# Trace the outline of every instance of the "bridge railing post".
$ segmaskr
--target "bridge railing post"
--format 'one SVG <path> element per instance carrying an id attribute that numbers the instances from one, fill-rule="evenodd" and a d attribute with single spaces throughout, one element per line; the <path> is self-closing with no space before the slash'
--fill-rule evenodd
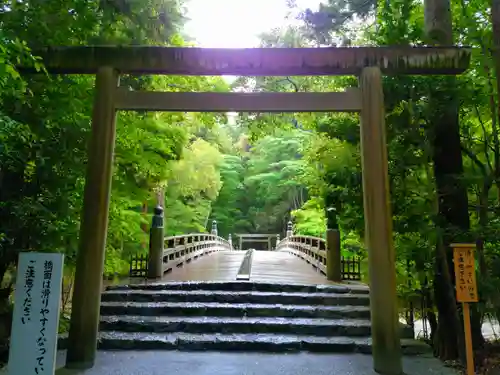
<path id="1" fill-rule="evenodd" d="M 178 257 L 181 258 L 184 262 L 187 257 L 188 259 L 187 248 L 187 237 L 189 236 L 183 235 L 179 237 L 179 241 L 177 247 L 176 247 L 179 251 L 180 256 Z"/>
<path id="2" fill-rule="evenodd" d="M 164 241 L 164 225 L 163 208 L 159 205 L 155 207 L 150 230 L 148 273 L 148 278 L 161 278 L 163 275 L 163 263 Z"/>
<path id="3" fill-rule="evenodd" d="M 291 221 L 289 221 L 287 225 L 287 229 L 286 236 L 288 238 L 292 236 L 293 234 L 293 225 Z"/>
<path id="4" fill-rule="evenodd" d="M 217 235 L 211 235 L 213 236 L 209 239 L 210 243 L 210 245 L 214 250 L 212 251 L 217 251 L 214 249 L 219 249 L 221 244 L 220 245 L 220 241 Z"/>
<path id="5" fill-rule="evenodd" d="M 328 228 L 326 234 L 326 275 L 328 280 L 336 282 L 341 282 L 342 278 L 341 271 L 341 252 L 340 233 L 338 229 L 334 229 Z"/>
<path id="6" fill-rule="evenodd" d="M 209 245 L 208 246 L 208 242 L 209 238 L 208 235 L 204 234 L 203 234 L 199 236 L 200 245 L 200 249 L 205 253 L 206 252 Z"/>
<path id="7" fill-rule="evenodd" d="M 216 236 L 218 235 L 217 221 L 215 220 L 212 221 L 211 234 L 212 234 Z"/>

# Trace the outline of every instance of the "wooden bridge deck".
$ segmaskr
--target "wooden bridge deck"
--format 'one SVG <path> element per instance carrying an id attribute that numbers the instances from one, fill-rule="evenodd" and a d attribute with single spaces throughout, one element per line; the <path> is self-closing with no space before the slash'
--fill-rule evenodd
<path id="1" fill-rule="evenodd" d="M 220 251 L 201 257 L 173 270 L 165 275 L 161 280 L 148 280 L 143 278 L 131 277 L 112 280 L 105 280 L 103 284 L 103 292 L 108 285 L 125 284 L 144 284 L 173 281 L 235 281 L 246 251 Z M 254 251 L 250 277 L 250 281 L 276 283 L 282 283 L 317 284 L 330 285 L 335 283 L 327 280 L 325 276 L 317 271 L 303 260 L 287 252 L 277 251 Z M 346 282 L 350 284 L 363 284 L 359 282 Z"/>
<path id="2" fill-rule="evenodd" d="M 255 251 L 253 257 L 251 273 L 251 281 L 294 283 L 315 284 L 333 284 L 333 282 L 328 281 L 324 275 L 317 271 L 303 260 L 287 252 L 275 251 Z"/>
<path id="3" fill-rule="evenodd" d="M 190 262 L 181 267 L 175 268 L 164 276 L 162 281 L 235 281 L 237 274 L 245 253 L 244 251 L 223 251 L 206 255 Z"/>
<path id="4" fill-rule="evenodd" d="M 321 284 L 333 284 L 327 280 L 325 276 L 318 272 L 310 265 L 301 259 L 287 252 L 267 251 L 254 251 L 250 277 L 250 281 L 271 282 Z M 218 252 L 195 260 L 181 267 L 174 269 L 163 277 L 162 281 L 234 281 L 246 251 L 228 251 L 226 252 Z"/>

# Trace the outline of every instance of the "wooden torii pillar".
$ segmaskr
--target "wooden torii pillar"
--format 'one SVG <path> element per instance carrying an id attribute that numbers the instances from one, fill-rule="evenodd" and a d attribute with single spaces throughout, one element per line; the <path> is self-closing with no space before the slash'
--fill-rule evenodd
<path id="1" fill-rule="evenodd" d="M 96 74 L 96 88 L 82 218 L 67 359 L 67 368 L 88 368 L 94 366 L 99 320 L 99 310 L 108 216 L 115 137 L 115 111 L 120 110 L 245 112 L 323 112 L 334 111 L 361 112 L 361 137 L 366 241 L 369 251 L 370 288 L 374 371 L 388 375 L 400 375 L 402 371 L 395 280 L 395 260 L 392 238 L 392 221 L 387 170 L 387 159 L 382 74 L 460 74 L 468 68 L 471 49 L 454 47 L 390 47 L 215 49 L 132 46 L 128 47 L 76 47 L 46 48 L 33 53 L 42 57 L 48 73 L 69 74 Z M 332 75 L 355 75 L 359 77 L 360 89 L 353 88 L 345 92 L 327 93 L 202 93 L 140 92 L 118 87 L 119 74 L 241 75 L 254 76 Z M 20 71 L 36 73 L 33 68 L 20 66 Z"/>

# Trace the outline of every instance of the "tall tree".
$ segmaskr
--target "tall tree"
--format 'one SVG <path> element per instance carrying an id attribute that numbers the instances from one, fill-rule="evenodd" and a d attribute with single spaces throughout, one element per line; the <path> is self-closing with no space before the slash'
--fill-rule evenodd
<path id="1" fill-rule="evenodd" d="M 429 114 L 429 129 L 433 152 L 432 156 L 438 201 L 437 227 L 442 230 L 442 235 L 437 238 L 436 251 L 434 291 L 439 317 L 434 347 L 436 352 L 441 358 L 454 359 L 461 353 L 464 359 L 464 341 L 460 321 L 457 312 L 454 289 L 454 280 L 453 251 L 450 247 L 451 242 L 470 241 L 469 232 L 470 227 L 467 190 L 463 183 L 463 168 L 458 111 L 458 96 L 455 77 L 441 77 L 433 84 L 429 94 L 430 109 Z M 425 30 L 430 44 L 440 46 L 453 46 L 452 18 L 449 0 L 426 0 L 424 4 Z M 480 322 L 476 317 L 473 321 L 473 332 L 476 344 L 482 343 L 482 336 Z"/>

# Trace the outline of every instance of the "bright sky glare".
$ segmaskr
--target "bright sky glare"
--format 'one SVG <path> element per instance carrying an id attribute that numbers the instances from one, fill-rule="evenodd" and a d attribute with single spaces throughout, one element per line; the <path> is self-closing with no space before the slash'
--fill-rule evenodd
<path id="1" fill-rule="evenodd" d="M 258 35 L 294 21 L 285 21 L 288 11 L 285 0 L 188 0 L 187 5 L 188 12 L 187 16 L 191 19 L 186 26 L 185 32 L 195 39 L 200 47 L 225 48 L 246 48 L 257 47 L 259 43 Z M 317 9 L 321 0 L 295 0 L 300 8 L 306 8 Z"/>

